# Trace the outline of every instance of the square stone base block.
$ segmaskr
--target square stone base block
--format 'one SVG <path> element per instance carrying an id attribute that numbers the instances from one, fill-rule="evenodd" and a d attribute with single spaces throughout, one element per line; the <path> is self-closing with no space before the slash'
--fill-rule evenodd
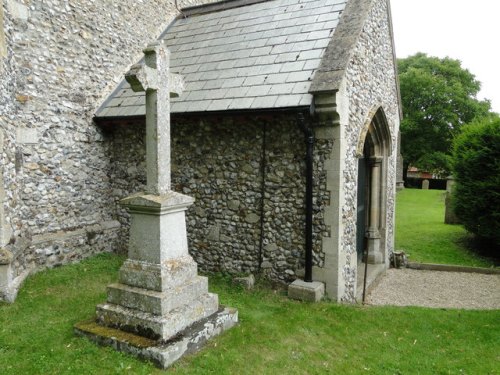
<path id="1" fill-rule="evenodd" d="M 157 367 L 165 369 L 186 354 L 190 354 L 197 351 L 210 339 L 235 326 L 238 322 L 238 310 L 226 307 L 221 307 L 216 313 L 195 323 L 189 327 L 181 331 L 174 337 L 166 342 L 159 340 L 154 340 L 116 329 L 102 326 L 98 324 L 93 320 L 79 323 L 74 326 L 74 330 L 77 335 L 83 336 L 88 338 L 92 341 L 105 346 L 111 346 L 116 350 L 130 354 L 142 359 L 151 360 Z"/>
<path id="2" fill-rule="evenodd" d="M 310 302 L 318 302 L 324 298 L 325 292 L 325 288 L 324 283 L 315 281 L 311 282 L 306 282 L 302 280 L 296 280 L 288 286 L 288 297 L 294 299 Z"/>

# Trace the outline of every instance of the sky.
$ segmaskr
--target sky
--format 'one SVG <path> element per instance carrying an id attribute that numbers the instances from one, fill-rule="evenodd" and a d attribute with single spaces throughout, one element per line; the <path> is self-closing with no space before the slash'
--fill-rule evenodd
<path id="1" fill-rule="evenodd" d="M 421 52 L 442 58 L 447 57 L 460 60 L 463 67 L 469 70 L 482 84 L 478 99 L 490 99 L 494 112 L 500 113 L 500 29 L 498 25 L 500 14 L 500 0 L 391 0 L 392 15 L 397 58 L 403 58 Z"/>

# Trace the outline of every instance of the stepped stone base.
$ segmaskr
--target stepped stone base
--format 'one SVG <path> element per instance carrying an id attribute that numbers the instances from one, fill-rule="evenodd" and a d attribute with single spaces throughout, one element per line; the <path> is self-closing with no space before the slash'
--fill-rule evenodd
<path id="1" fill-rule="evenodd" d="M 108 285 L 108 295 L 107 302 L 113 304 L 118 304 L 125 307 L 150 313 L 156 315 L 164 315 L 173 310 L 182 306 L 188 301 L 194 300 L 208 291 L 208 281 L 206 277 L 197 276 L 182 285 L 174 288 L 167 289 L 165 292 L 161 292 L 134 287 L 123 284 L 114 284 Z"/>
<path id="2" fill-rule="evenodd" d="M 174 336 L 180 331 L 197 321 L 211 315 L 218 310 L 218 296 L 214 294 L 208 293 L 198 297 L 198 299 L 171 311 L 165 315 L 156 315 L 149 313 L 124 307 L 120 305 L 106 303 L 98 305 L 96 309 L 98 323 L 104 326 L 110 327 L 137 334 L 153 339 L 160 339 L 167 340 Z"/>
<path id="3" fill-rule="evenodd" d="M 150 359 L 162 367 L 166 367 L 193 348 L 198 348 L 203 342 L 229 328 L 237 322 L 237 311 L 230 310 L 219 311 L 218 296 L 208 292 L 208 281 L 206 277 L 198 276 L 196 263 L 188 253 L 187 238 L 185 224 L 185 209 L 194 202 L 192 198 L 173 192 L 162 195 L 137 194 L 122 200 L 131 215 L 131 230 L 129 244 L 128 258 L 120 269 L 119 282 L 108 286 L 106 302 L 96 307 L 96 319 L 92 322 L 75 326 L 76 331 L 90 337 L 96 341 L 133 354 Z"/>
<path id="4" fill-rule="evenodd" d="M 199 320 L 210 316 L 218 310 L 218 296 L 208 292 L 208 278 L 197 275 L 197 266 L 191 256 L 187 255 L 158 264 L 128 259 L 120 269 L 120 283 L 108 285 L 107 302 L 96 306 L 97 322 L 102 325 L 141 335 L 153 339 L 159 339 L 168 340 L 182 330 Z"/>
<path id="5" fill-rule="evenodd" d="M 166 342 L 163 340 L 153 340 L 112 328 L 101 326 L 94 321 L 77 323 L 74 328 L 76 334 L 87 337 L 91 340 L 99 344 L 112 347 L 116 350 L 130 354 L 140 358 L 152 361 L 155 365 L 161 368 L 167 368 L 184 355 L 193 353 L 197 351 L 210 339 L 220 334 L 229 329 L 238 323 L 238 314 L 237 310 L 230 308 L 221 308 L 220 310 L 206 318 L 201 320 L 179 332 L 175 337 Z"/>

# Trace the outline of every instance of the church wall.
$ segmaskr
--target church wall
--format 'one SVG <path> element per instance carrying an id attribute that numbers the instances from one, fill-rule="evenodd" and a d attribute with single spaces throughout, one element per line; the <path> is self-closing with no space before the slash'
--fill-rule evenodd
<path id="1" fill-rule="evenodd" d="M 97 251 L 110 251 L 121 245 L 117 238 L 120 224 L 116 219 L 116 202 L 111 200 L 112 185 L 110 181 L 109 139 L 92 121 L 93 114 L 102 101 L 114 88 L 130 65 L 141 57 L 143 47 L 160 34 L 177 13 L 173 1 L 147 0 L 96 1 L 90 0 L 1 0 L 0 4 L 3 10 L 3 31 L 0 36 L 0 183 L 4 184 L 0 192 L 0 246 L 10 253 L 12 278 L 27 274 L 29 270 L 56 265 L 81 258 Z M 178 2 L 181 7 L 211 2 L 207 0 L 187 0 Z"/>
<path id="2" fill-rule="evenodd" d="M 0 246 L 9 267 L 7 284 L 17 285 L 14 278 L 25 276 L 29 271 L 73 261 L 100 251 L 125 251 L 129 218 L 116 202 L 129 194 L 141 190 L 145 182 L 144 139 L 142 126 L 124 126 L 112 131 L 104 131 L 91 121 L 95 110 L 113 89 L 130 65 L 142 56 L 141 48 L 159 34 L 177 13 L 171 1 L 149 0 L 139 1 L 0 0 L 4 13 L 0 54 Z M 203 269 L 209 271 L 256 272 L 262 257 L 262 269 L 275 280 L 292 281 L 303 266 L 304 174 L 305 141 L 291 114 L 274 117 L 179 118 L 173 129 L 174 188 L 198 199 L 187 214 L 189 238 L 193 255 Z M 314 266 L 324 267 L 324 240 L 335 236 L 325 215 L 325 207 L 341 204 L 340 270 L 342 287 L 339 299 L 352 302 L 356 285 L 355 214 L 357 171 L 356 147 L 360 131 L 374 105 L 383 105 L 391 127 L 394 149 L 399 123 L 396 86 L 386 0 L 376 0 L 347 70 L 339 102 L 348 100 L 342 126 L 342 182 L 342 201 L 331 202 L 324 165 L 332 163 L 333 138 L 323 135 L 315 141 Z M 388 177 L 386 238 L 389 251 L 393 248 L 395 154 L 393 149 Z M 179 0 L 179 7 L 211 2 L 207 0 Z M 266 154 L 262 148 L 265 127 L 266 131 Z M 5 291 L 1 282 L 0 299 Z"/>
<path id="3" fill-rule="evenodd" d="M 293 281 L 304 267 L 305 179 L 305 141 L 294 114 L 249 114 L 237 116 L 174 117 L 172 131 L 172 181 L 174 190 L 194 197 L 196 201 L 187 212 L 187 228 L 190 252 L 202 270 L 236 273 L 259 272 L 259 266 L 264 274 L 276 281 Z M 113 168 L 111 174 L 116 199 L 143 189 L 145 184 L 145 164 L 144 125 L 139 122 L 135 124 L 117 126 L 110 132 L 115 148 L 111 157 Z M 314 173 L 314 265 L 321 266 L 325 260 L 321 250 L 321 240 L 323 235 L 329 234 L 329 229 L 324 223 L 323 209 L 328 198 L 323 165 L 332 145 L 330 141 L 318 139 L 315 146 Z M 127 214 L 122 210 L 120 218 L 124 229 L 121 237 L 126 241 Z"/>
<path id="4" fill-rule="evenodd" d="M 346 71 L 344 93 L 348 99 L 347 123 L 343 127 L 343 138 L 346 143 L 347 152 L 344 159 L 343 184 L 346 188 L 344 192 L 343 214 L 342 219 L 341 250 L 345 263 L 342 267 L 342 276 L 345 286 L 343 295 L 338 297 L 344 301 L 353 301 L 356 293 L 356 216 L 358 161 L 356 154 L 357 147 L 363 127 L 369 119 L 370 112 L 381 106 L 385 112 L 391 132 L 392 144 L 392 151 L 387 164 L 387 193 L 386 198 L 387 221 L 382 225 L 385 229 L 386 255 L 394 249 L 394 216 L 397 148 L 397 138 L 399 127 L 399 113 L 396 71 L 394 64 L 392 38 L 390 27 L 387 0 L 375 0 L 373 4 Z"/>

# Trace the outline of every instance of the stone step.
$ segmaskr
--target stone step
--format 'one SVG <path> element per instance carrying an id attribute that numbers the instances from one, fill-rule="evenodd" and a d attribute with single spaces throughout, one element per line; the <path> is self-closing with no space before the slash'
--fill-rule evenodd
<path id="1" fill-rule="evenodd" d="M 158 339 L 167 340 L 175 336 L 178 332 L 194 323 L 215 313 L 218 309 L 218 297 L 216 294 L 208 293 L 201 296 L 196 300 L 182 306 L 172 311 L 168 314 L 164 316 L 159 316 L 144 312 L 109 303 L 101 304 L 97 306 L 96 310 L 97 322 L 102 325 L 119 329 L 153 339 Z"/>
<path id="2" fill-rule="evenodd" d="M 134 287 L 123 284 L 112 284 L 108 286 L 107 291 L 108 293 L 107 302 L 125 307 L 150 313 L 154 315 L 158 315 L 162 316 L 183 305 L 197 299 L 202 295 L 208 293 L 208 281 L 206 277 L 197 276 L 183 285 L 161 292 Z"/>
<path id="3" fill-rule="evenodd" d="M 166 261 L 161 264 L 154 264 L 146 262 L 128 259 L 123 264 L 119 272 L 119 282 L 133 287 L 137 287 L 161 292 L 170 288 L 174 288 L 186 283 L 189 280 L 197 276 L 197 265 L 189 255 L 175 260 Z"/>
<path id="4" fill-rule="evenodd" d="M 74 329 L 76 334 L 84 336 L 101 345 L 110 346 L 118 350 L 135 356 L 142 359 L 148 359 L 161 368 L 166 368 L 186 354 L 191 354 L 197 351 L 210 339 L 220 334 L 234 326 L 238 323 L 238 314 L 237 310 L 226 307 L 186 328 L 178 333 L 175 340 L 164 343 L 146 339 L 141 336 L 107 327 L 104 327 L 94 322 L 85 321 L 75 324 Z"/>

